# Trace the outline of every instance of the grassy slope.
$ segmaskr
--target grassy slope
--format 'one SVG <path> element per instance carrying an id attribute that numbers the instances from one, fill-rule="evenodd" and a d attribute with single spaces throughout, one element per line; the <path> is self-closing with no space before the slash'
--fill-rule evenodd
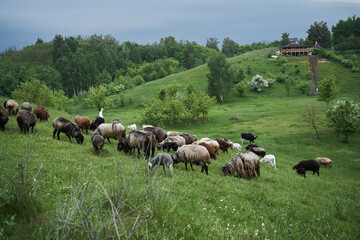
<path id="1" fill-rule="evenodd" d="M 84 145 L 76 145 L 74 139 L 70 145 L 66 136 L 61 135 L 61 141 L 53 140 L 51 134 L 51 121 L 38 123 L 34 135 L 26 136 L 20 134 L 14 116 L 10 118 L 6 131 L 0 133 L 1 151 L 1 167 L 10 172 L 16 169 L 15 165 L 5 160 L 3 152 L 7 152 L 17 163 L 21 160 L 29 143 L 31 149 L 27 172 L 35 200 L 40 209 L 36 218 L 32 218 L 32 223 L 41 225 L 42 229 L 34 230 L 33 226 L 21 223 L 21 213 L 17 212 L 17 222 L 21 227 L 9 227 L 6 231 L 7 236 L 16 236 L 33 234 L 34 238 L 53 236 L 48 223 L 54 221 L 64 200 L 71 202 L 71 188 L 78 189 L 87 186 L 89 193 L 86 198 L 88 203 L 100 202 L 102 211 L 111 211 L 108 202 L 96 179 L 102 183 L 112 198 L 117 199 L 120 187 L 117 178 L 120 165 L 124 181 L 130 183 L 127 192 L 129 208 L 137 205 L 147 220 L 134 236 L 154 238 L 201 238 L 220 239 L 229 238 L 290 239 L 338 238 L 359 239 L 360 235 L 358 226 L 360 219 L 358 198 L 360 189 L 359 134 L 350 136 L 350 144 L 343 144 L 333 129 L 328 128 L 324 112 L 319 115 L 320 136 L 321 140 L 316 139 L 314 131 L 304 123 L 300 116 L 306 103 L 313 102 L 321 109 L 325 109 L 325 104 L 313 98 L 303 96 L 296 90 L 292 88 L 290 97 L 286 97 L 286 92 L 283 84 L 276 84 L 270 89 L 266 89 L 261 93 L 248 92 L 245 98 L 238 98 L 235 91 L 231 92 L 225 103 L 216 105 L 209 113 L 210 120 L 207 124 L 175 127 L 166 130 L 177 130 L 195 133 L 198 137 L 227 138 L 239 143 L 240 132 L 251 132 L 259 136 L 257 144 L 276 156 L 278 168 L 274 169 L 265 164 L 261 164 L 261 177 L 251 180 L 239 179 L 221 176 L 221 166 L 229 160 L 236 151 L 232 150 L 228 153 L 220 153 L 217 161 L 213 161 L 209 167 L 209 176 L 200 173 L 200 168 L 195 166 L 195 171 L 185 171 L 183 164 L 176 165 L 174 171 L 174 180 L 164 176 L 161 170 L 158 178 L 148 178 L 143 163 L 134 157 L 117 152 L 115 140 L 105 146 L 104 157 L 100 158 L 94 155 L 89 136 L 86 135 Z M 200 66 L 195 69 L 142 85 L 128 92 L 135 104 L 124 108 L 107 110 L 104 115 L 107 120 L 115 118 L 122 119 L 125 125 L 133 123 L 141 124 L 138 105 L 143 97 L 158 90 L 163 85 L 175 80 L 183 86 L 190 82 L 198 89 L 206 88 L 206 66 Z M 336 63 L 321 63 L 318 68 L 322 77 L 331 74 L 335 75 L 340 89 L 340 98 L 350 98 L 360 102 L 358 91 L 360 75 L 352 73 Z M 276 74 L 280 71 L 275 60 L 265 58 L 267 52 L 255 51 L 229 60 L 234 67 L 251 65 L 252 75 L 259 73 L 263 75 Z M 326 156 L 334 160 L 333 169 L 321 167 L 320 178 L 309 173 L 306 179 L 300 177 L 290 168 L 302 159 L 310 159 L 318 156 Z M 289 58 L 289 65 L 296 62 L 303 71 L 308 68 L 307 58 Z M 73 115 L 51 110 L 51 119 L 61 116 L 73 119 Z M 85 110 L 74 114 L 87 115 L 92 118 L 98 114 L 94 110 Z M 240 120 L 235 122 L 227 120 L 234 115 L 240 116 Z M 35 182 L 31 177 L 37 173 L 41 165 L 42 169 Z M 160 208 L 153 202 L 162 195 Z M 151 189 L 155 182 L 161 185 L 157 191 Z M 137 215 L 130 214 L 128 218 L 131 224 Z M 82 238 L 74 229 L 72 238 Z M 9 210 L 4 216 L 10 216 L 14 213 Z M 99 221 L 94 213 L 94 221 Z"/>

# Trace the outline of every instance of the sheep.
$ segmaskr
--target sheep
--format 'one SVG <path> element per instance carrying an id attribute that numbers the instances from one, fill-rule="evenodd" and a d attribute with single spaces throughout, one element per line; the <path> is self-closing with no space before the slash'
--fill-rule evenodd
<path id="1" fill-rule="evenodd" d="M 109 144 L 110 143 L 110 139 L 108 138 L 114 138 L 112 139 L 120 140 L 125 137 L 126 133 L 126 128 L 120 123 L 114 123 L 116 124 L 110 123 L 102 123 L 95 129 L 93 133 L 98 133 L 108 140 Z"/>
<path id="2" fill-rule="evenodd" d="M 175 150 L 176 151 L 174 148 L 180 147 L 186 144 L 185 139 L 181 136 L 169 136 L 157 145 L 158 150 L 159 150 L 167 149 L 169 152 L 170 148 L 171 148 Z M 174 143 L 176 144 L 171 144 Z"/>
<path id="3" fill-rule="evenodd" d="M 168 131 L 167 134 L 167 136 L 181 136 L 185 139 L 186 143 L 186 144 L 190 144 L 196 141 L 197 141 L 196 135 L 187 133 L 180 132 L 174 131 Z"/>
<path id="4" fill-rule="evenodd" d="M 2 130 L 3 131 L 5 130 L 5 126 L 8 121 L 9 117 L 8 119 L 9 114 L 7 110 L 3 107 L 0 106 L 0 127 Z"/>
<path id="5" fill-rule="evenodd" d="M 267 154 L 266 153 L 265 149 L 258 147 L 257 145 L 251 144 L 252 145 L 248 145 L 246 148 L 246 150 L 252 151 L 253 152 L 258 155 L 258 156 L 263 157 Z"/>
<path id="6" fill-rule="evenodd" d="M 214 159 L 215 160 L 216 160 L 216 156 L 215 151 L 210 145 L 204 142 L 200 142 L 202 143 L 199 143 L 199 145 L 204 146 L 208 151 L 210 155 L 210 157 Z"/>
<path id="7" fill-rule="evenodd" d="M 241 133 L 241 140 L 243 144 L 243 139 L 251 141 L 250 142 L 250 143 L 254 143 L 254 140 L 258 137 L 256 136 L 255 136 L 250 133 Z"/>
<path id="8" fill-rule="evenodd" d="M 142 129 L 149 127 L 153 127 L 154 126 L 150 125 L 143 124 L 142 127 Z"/>
<path id="9" fill-rule="evenodd" d="M 233 148 L 234 148 L 240 151 L 242 147 L 239 143 L 233 143 Z"/>
<path id="10" fill-rule="evenodd" d="M 167 136 L 166 132 L 161 128 L 159 127 L 147 127 L 142 130 L 149 131 L 150 131 L 155 134 L 156 138 L 158 142 L 162 142 Z"/>
<path id="11" fill-rule="evenodd" d="M 173 175 L 173 161 L 172 157 L 168 154 L 164 153 L 158 153 L 152 161 L 148 163 L 148 164 L 150 171 L 152 170 L 154 166 L 158 166 L 158 168 L 161 164 L 163 167 L 163 169 L 165 173 L 166 176 L 167 174 L 165 169 L 165 165 L 169 170 L 171 178 Z"/>
<path id="12" fill-rule="evenodd" d="M 95 117 L 90 125 L 90 130 L 94 130 L 93 131 L 98 128 L 99 125 L 103 123 L 105 123 L 105 122 L 104 118 L 100 117 L 96 117 L 96 119 Z"/>
<path id="13" fill-rule="evenodd" d="M 315 160 L 304 160 L 293 166 L 294 171 L 295 170 L 297 170 L 297 173 L 300 175 L 304 176 L 305 179 L 306 177 L 306 175 L 305 174 L 307 170 L 312 171 L 314 175 L 316 172 L 319 177 L 319 172 L 320 164 Z"/>
<path id="14" fill-rule="evenodd" d="M 229 145 L 224 139 L 217 139 L 215 140 L 219 143 L 220 149 L 224 152 L 228 152 L 228 148 L 230 147 L 230 143 Z"/>
<path id="15" fill-rule="evenodd" d="M 99 112 L 99 117 L 104 118 L 103 115 L 104 108 L 101 108 Z"/>
<path id="16" fill-rule="evenodd" d="M 140 154 L 140 150 L 144 152 L 145 152 L 145 159 L 147 159 L 150 155 L 150 150 L 152 150 L 152 158 L 154 155 L 156 143 L 156 139 L 155 135 L 151 132 L 140 130 L 136 130 L 132 131 L 123 138 L 118 144 L 118 151 L 124 150 L 125 153 L 131 153 L 132 149 L 138 148 L 138 154 Z"/>
<path id="17" fill-rule="evenodd" d="M 260 161 L 261 162 L 268 162 L 270 165 L 271 166 L 275 168 L 276 168 L 276 163 L 275 156 L 273 155 L 267 155 L 263 157 Z"/>
<path id="18" fill-rule="evenodd" d="M 220 146 L 218 142 L 214 140 L 207 138 L 203 138 L 198 141 L 200 142 L 204 142 L 208 144 L 214 149 L 215 153 L 216 154 L 218 155 L 219 154 Z"/>
<path id="19" fill-rule="evenodd" d="M 252 177 L 260 176 L 260 165 L 259 158 L 257 155 L 250 151 L 244 151 L 234 155 L 230 160 L 230 161 L 222 166 L 222 171 L 224 175 L 224 176 L 231 175 L 241 178 L 244 177 L 254 178 Z"/>
<path id="20" fill-rule="evenodd" d="M 55 139 L 55 135 L 57 132 L 57 139 L 60 140 L 59 136 L 61 131 L 62 132 L 65 133 L 71 143 L 71 137 L 75 138 L 78 144 L 82 144 L 84 139 L 83 135 L 80 132 L 78 125 L 62 117 L 58 117 L 54 119 L 52 123 L 53 129 L 53 139 Z"/>
<path id="21" fill-rule="evenodd" d="M 33 133 L 33 129 L 36 124 L 37 120 L 37 118 L 35 114 L 26 110 L 20 110 L 17 115 L 16 118 L 19 128 L 25 135 L 27 131 L 28 133 L 31 126 L 31 133 Z"/>
<path id="22" fill-rule="evenodd" d="M 90 127 L 90 119 L 86 116 L 77 116 L 74 118 L 74 122 L 78 125 L 79 129 L 87 131 L 86 132 L 87 135 L 88 133 L 88 131 Z"/>
<path id="23" fill-rule="evenodd" d="M 211 162 L 210 155 L 208 151 L 205 147 L 199 145 L 195 145 L 191 144 L 193 145 L 185 145 L 181 147 L 174 153 L 171 156 L 173 160 L 174 164 L 176 164 L 180 162 L 184 162 L 186 170 L 187 170 L 187 163 L 190 163 L 191 169 L 193 170 L 192 164 L 201 165 L 202 167 L 201 171 L 202 173 L 205 169 L 205 172 L 208 176 L 208 166 L 205 164 L 210 164 Z"/>
<path id="24" fill-rule="evenodd" d="M 137 128 L 136 124 L 132 124 L 126 127 L 129 128 L 131 130 L 137 130 Z"/>
<path id="25" fill-rule="evenodd" d="M 167 134 L 167 136 L 176 136 L 181 134 L 181 132 L 173 131 L 168 131 Z"/>
<path id="26" fill-rule="evenodd" d="M 97 133 L 94 134 L 94 132 L 91 137 L 92 143 L 96 153 L 97 155 L 99 150 L 100 150 L 100 154 L 102 157 L 103 153 L 103 149 L 105 142 L 104 137 Z"/>
<path id="27" fill-rule="evenodd" d="M 40 119 L 40 121 L 47 121 L 49 117 L 50 117 L 48 112 L 46 108 L 41 106 L 37 106 L 34 110 L 33 112 L 35 113 L 38 119 Z"/>
<path id="28" fill-rule="evenodd" d="M 324 157 L 317 157 L 315 160 L 321 165 L 325 165 L 331 168 L 332 166 L 332 160 L 328 158 Z"/>
<path id="29" fill-rule="evenodd" d="M 19 111 L 19 107 L 18 103 L 11 99 L 9 100 L 8 100 L 4 102 L 4 106 L 8 111 L 9 115 L 14 114 L 12 115 L 17 115 L 18 111 Z"/>
<path id="30" fill-rule="evenodd" d="M 24 102 L 21 106 L 21 110 L 28 110 L 30 113 L 32 111 L 32 107 L 30 103 L 28 102 Z"/>

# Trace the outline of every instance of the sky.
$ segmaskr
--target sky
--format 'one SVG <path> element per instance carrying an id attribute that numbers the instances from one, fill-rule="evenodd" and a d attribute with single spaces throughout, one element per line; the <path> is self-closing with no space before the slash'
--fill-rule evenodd
<path id="1" fill-rule="evenodd" d="M 213 37 L 218 39 L 220 48 L 224 38 L 229 38 L 241 45 L 264 41 L 269 42 L 281 39 L 281 33 L 289 32 L 291 38 L 307 38 L 306 32 L 312 23 L 322 21 L 326 22 L 329 29 L 341 19 L 345 20 L 360 13 L 360 0 L 219 0 L 89 0 L 0 0 L 0 52 L 4 51 L 9 48 L 21 49 L 26 46 L 34 44 L 39 37 L 46 42 L 52 41 L 57 33 L 64 37 L 75 36 L 88 37 L 92 35 L 110 35 L 120 42 L 130 41 L 140 44 L 152 44 L 168 36 L 172 36 L 177 40 L 185 40 L 194 41 L 202 45 L 206 45 L 206 40 Z"/>

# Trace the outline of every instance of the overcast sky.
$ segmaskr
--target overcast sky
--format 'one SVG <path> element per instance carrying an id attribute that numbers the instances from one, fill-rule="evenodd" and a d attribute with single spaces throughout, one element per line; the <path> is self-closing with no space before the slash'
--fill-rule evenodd
<path id="1" fill-rule="evenodd" d="M 120 42 L 129 41 L 141 44 L 154 43 L 167 36 L 173 36 L 177 40 L 184 40 L 195 41 L 199 44 L 205 45 L 208 38 L 215 37 L 220 41 L 219 47 L 221 47 L 223 38 L 228 37 L 241 45 L 254 42 L 280 40 L 282 32 L 289 32 L 291 37 L 305 38 L 307 29 L 315 22 L 326 21 L 329 29 L 341 19 L 345 20 L 349 17 L 360 13 L 360 0 L 219 0 L 97 0 L 0 0 L 0 52 L 10 47 L 14 47 L 18 50 L 25 46 L 33 45 L 39 37 L 47 42 L 52 40 L 57 33 L 63 36 L 79 36 L 87 37 L 94 34 L 101 35 L 109 34 Z"/>

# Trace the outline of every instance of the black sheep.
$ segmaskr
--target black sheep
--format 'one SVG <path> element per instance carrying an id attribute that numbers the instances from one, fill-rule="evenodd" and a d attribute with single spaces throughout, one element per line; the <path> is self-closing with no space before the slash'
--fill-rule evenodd
<path id="1" fill-rule="evenodd" d="M 106 122 L 105 121 L 104 118 L 100 117 L 96 117 L 96 119 L 95 117 L 90 125 L 90 130 L 94 130 L 93 131 L 101 124 Z"/>
<path id="2" fill-rule="evenodd" d="M 241 138 L 243 143 L 243 139 L 251 141 L 250 142 L 250 143 L 254 143 L 254 140 L 258 137 L 256 136 L 255 136 L 250 133 L 241 133 Z"/>
<path id="3" fill-rule="evenodd" d="M 294 171 L 295 170 L 297 170 L 297 173 L 305 178 L 306 178 L 306 176 L 305 174 L 307 170 L 309 171 L 313 171 L 313 174 L 317 173 L 318 177 L 319 175 L 319 171 L 320 165 L 317 161 L 313 160 L 304 160 L 293 166 Z"/>
<path id="4" fill-rule="evenodd" d="M 78 125 L 66 119 L 61 117 L 58 117 L 54 119 L 52 123 L 53 127 L 53 137 L 55 140 L 55 135 L 57 132 L 57 136 L 58 140 L 60 140 L 59 136 L 60 132 L 62 132 L 66 134 L 66 136 L 68 136 L 70 143 L 71 141 L 71 137 L 74 137 L 76 140 L 78 144 L 82 144 L 84 139 L 83 135 L 80 132 Z"/>

